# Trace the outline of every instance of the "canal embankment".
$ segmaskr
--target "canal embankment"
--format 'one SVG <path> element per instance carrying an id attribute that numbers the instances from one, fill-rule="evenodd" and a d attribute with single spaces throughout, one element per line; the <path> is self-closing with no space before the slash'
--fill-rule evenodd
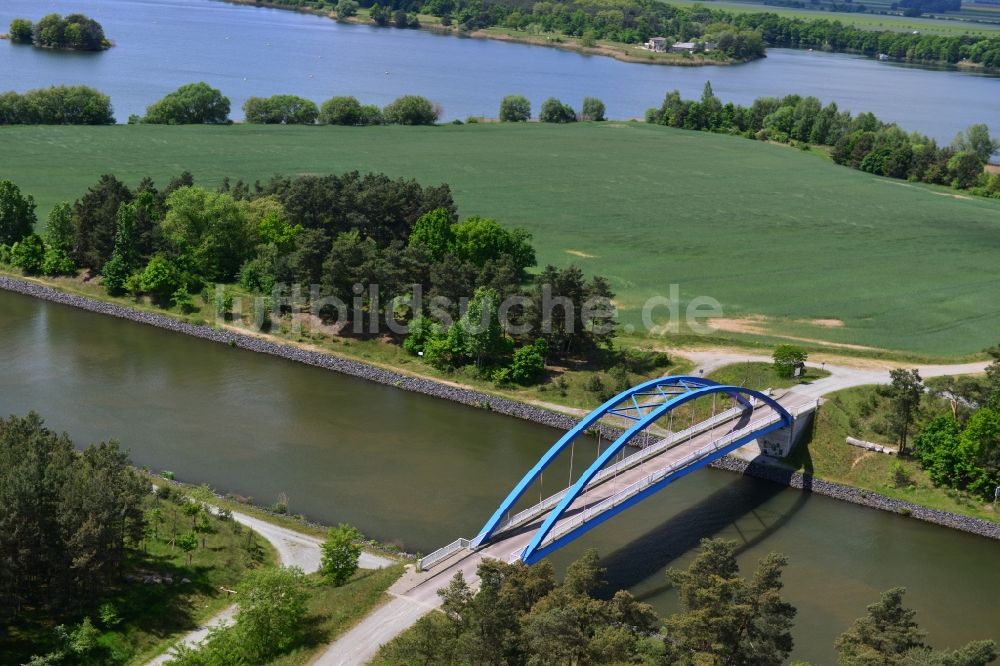
<path id="1" fill-rule="evenodd" d="M 265 336 L 181 321 L 168 315 L 138 310 L 127 306 L 63 292 L 37 282 L 0 275 L 0 288 L 47 301 L 195 337 L 222 345 L 268 355 L 336 372 L 379 384 L 442 399 L 562 430 L 572 428 L 578 422 L 574 417 L 486 392 L 428 378 L 405 374 L 364 362 L 276 341 Z M 1000 524 L 985 520 L 921 506 L 913 503 L 888 497 L 879 493 L 829 481 L 791 470 L 778 464 L 751 462 L 729 456 L 714 463 L 713 467 L 863 506 L 914 518 L 930 523 L 994 539 L 1000 539 Z M 603 437 L 615 437 L 622 431 L 611 426 L 601 425 Z"/>

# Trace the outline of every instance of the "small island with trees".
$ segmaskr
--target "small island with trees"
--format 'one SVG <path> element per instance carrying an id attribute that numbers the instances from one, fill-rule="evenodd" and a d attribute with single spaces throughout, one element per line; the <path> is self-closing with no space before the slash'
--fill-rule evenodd
<path id="1" fill-rule="evenodd" d="M 44 17 L 34 24 L 28 19 L 16 18 L 11 22 L 8 37 L 13 43 L 30 44 L 37 47 L 65 50 L 88 51 L 99 51 L 108 49 L 113 45 L 106 37 L 102 26 L 97 21 L 82 14 L 71 14 L 64 17 L 54 13 Z"/>

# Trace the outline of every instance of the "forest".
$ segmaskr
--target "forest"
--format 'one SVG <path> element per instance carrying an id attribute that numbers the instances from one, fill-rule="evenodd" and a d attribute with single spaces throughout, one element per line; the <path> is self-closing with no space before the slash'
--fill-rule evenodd
<path id="1" fill-rule="evenodd" d="M 0 181 L 0 263 L 15 266 L 27 274 L 100 276 L 100 283 L 111 296 L 127 295 L 186 313 L 194 309 L 194 298 L 212 299 L 212 285 L 236 283 L 269 302 L 261 326 L 268 329 L 271 316 L 303 308 L 346 335 L 385 336 L 441 370 L 472 366 L 477 374 L 498 383 L 532 384 L 542 379 L 546 360 L 559 359 L 599 360 L 610 354 L 616 331 L 612 291 L 604 277 L 585 279 L 579 267 L 545 267 L 533 278 L 526 271 L 537 264 L 530 234 L 519 228 L 507 229 L 489 217 L 460 219 L 448 185 L 426 186 L 405 178 L 393 180 L 382 174 L 352 172 L 340 175 L 291 177 L 277 176 L 264 183 L 225 182 L 217 191 L 196 186 L 190 174 L 182 174 L 160 189 L 148 177 L 133 189 L 108 173 L 75 202 L 56 205 L 47 221 L 44 237 L 34 233 L 34 200 L 9 181 Z M 289 294 L 297 285 L 303 302 L 291 304 Z M 232 303 L 217 303 L 220 316 L 228 316 Z"/>

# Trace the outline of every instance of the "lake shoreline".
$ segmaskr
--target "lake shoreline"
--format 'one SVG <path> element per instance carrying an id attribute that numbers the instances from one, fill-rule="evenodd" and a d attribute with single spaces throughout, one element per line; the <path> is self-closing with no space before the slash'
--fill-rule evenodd
<path id="1" fill-rule="evenodd" d="M 609 57 L 625 63 L 683 67 L 726 66 L 740 65 L 768 58 L 766 53 L 759 58 L 718 61 L 702 58 L 664 57 L 676 54 L 647 52 L 642 55 L 633 55 L 623 51 L 632 45 L 619 42 L 610 42 L 606 45 L 584 46 L 578 43 L 574 37 L 559 34 L 559 38 L 571 41 L 553 41 L 542 36 L 520 35 L 490 32 L 500 26 L 463 32 L 456 27 L 421 23 L 417 29 L 440 35 L 464 38 L 483 39 L 534 46 L 554 48 L 586 55 Z M 216 0 L 230 4 L 288 11 L 328 18 L 344 24 L 378 26 L 355 16 L 341 19 L 333 12 L 304 7 L 296 7 L 263 0 Z M 954 64 L 937 61 L 928 62 L 891 58 L 889 62 L 932 71 L 963 71 L 984 74 L 1000 74 L 1000 67 L 990 67 L 964 60 Z M 855 55 L 874 60 L 872 56 L 856 49 L 838 50 L 820 47 L 821 52 Z M 786 46 L 769 46 L 765 48 L 781 48 L 813 52 L 813 48 Z M 380 26 L 390 28 L 395 26 Z"/>
<path id="2" fill-rule="evenodd" d="M 470 388 L 457 386 L 433 379 L 405 374 L 357 360 L 305 349 L 264 336 L 184 322 L 166 314 L 152 313 L 88 297 L 69 294 L 39 282 L 0 275 L 0 289 L 95 313 L 127 320 L 233 347 L 270 355 L 385 385 L 490 411 L 565 431 L 576 425 L 578 419 L 533 405 Z M 889 512 L 1000 541 L 1000 523 L 929 508 L 909 502 L 893 499 L 875 492 L 821 479 L 777 465 L 745 461 L 731 455 L 712 463 L 712 467 L 871 508 Z M 621 431 L 615 427 L 601 425 L 604 436 L 616 437 Z"/>
<path id="3" fill-rule="evenodd" d="M 538 36 L 526 35 L 522 36 L 490 32 L 489 28 L 463 32 L 456 27 L 422 23 L 415 29 L 441 35 L 461 38 L 482 39 L 559 49 L 586 55 L 608 57 L 626 63 L 686 67 L 717 66 L 727 66 L 744 64 L 756 59 L 715 61 L 703 58 L 693 59 L 666 57 L 674 54 L 648 52 L 648 58 L 630 54 L 618 49 L 627 49 L 630 45 L 618 42 L 610 42 L 606 45 L 584 46 L 576 42 L 574 38 L 567 36 L 559 36 L 570 41 L 554 41 Z M 327 18 L 344 24 L 410 30 L 414 28 L 396 28 L 392 26 L 379 26 L 369 21 L 364 21 L 356 16 L 340 19 L 332 12 L 305 7 L 296 7 L 262 0 L 217 0 L 229 4 L 289 11 Z"/>

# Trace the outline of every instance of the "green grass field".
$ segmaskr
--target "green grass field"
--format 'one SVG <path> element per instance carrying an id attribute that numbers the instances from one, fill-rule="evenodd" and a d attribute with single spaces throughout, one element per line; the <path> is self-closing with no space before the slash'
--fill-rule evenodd
<path id="1" fill-rule="evenodd" d="M 299 174 L 374 170 L 417 179 L 426 184 L 450 183 L 463 217 L 478 213 L 533 232 L 541 263 L 573 264 L 610 278 L 626 322 L 642 330 L 640 312 L 648 297 L 669 296 L 671 283 L 679 285 L 681 301 L 708 295 L 721 301 L 726 319 L 760 315 L 753 334 L 776 334 L 939 356 L 969 355 L 997 342 L 1000 284 L 1000 201 L 957 196 L 952 192 L 877 177 L 837 166 L 813 153 L 736 138 L 632 123 L 607 123 L 564 126 L 488 124 L 418 128 L 253 127 L 0 127 L 0 178 L 10 178 L 38 199 L 40 218 L 59 200 L 79 197 L 103 172 L 113 172 L 134 185 L 146 174 L 161 182 L 187 168 L 202 185 L 215 186 L 226 176 L 254 181 L 276 173 Z"/>
<path id="2" fill-rule="evenodd" d="M 973 8 L 964 7 L 961 13 L 948 14 L 949 18 L 916 18 L 893 15 L 836 12 L 820 9 L 791 8 L 765 5 L 759 2 L 734 0 L 709 1 L 699 0 L 662 0 L 667 3 L 683 6 L 702 4 L 712 8 L 737 13 L 752 13 L 767 12 L 786 17 L 810 20 L 824 19 L 833 20 L 867 30 L 914 31 L 947 36 L 968 34 L 973 35 L 994 35 L 1000 28 L 1000 16 L 980 6 Z M 889 2 L 881 3 L 867 2 L 868 7 L 885 4 L 884 9 L 889 10 Z"/>

